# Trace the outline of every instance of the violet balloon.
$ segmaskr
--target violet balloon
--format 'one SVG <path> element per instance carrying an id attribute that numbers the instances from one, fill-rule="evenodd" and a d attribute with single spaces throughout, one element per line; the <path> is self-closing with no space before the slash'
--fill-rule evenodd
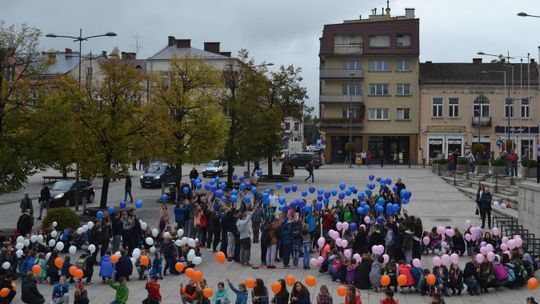
<path id="1" fill-rule="evenodd" d="M 432 261 L 433 265 L 437 266 L 441 266 L 441 259 L 439 257 L 435 256 L 436 257 L 433 257 Z"/>

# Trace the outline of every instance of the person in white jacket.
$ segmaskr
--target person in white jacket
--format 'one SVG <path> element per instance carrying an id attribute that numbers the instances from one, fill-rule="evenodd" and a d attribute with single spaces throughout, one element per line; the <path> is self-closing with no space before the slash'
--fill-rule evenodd
<path id="1" fill-rule="evenodd" d="M 243 265 L 249 266 L 251 245 L 251 234 L 250 227 L 251 213 L 242 212 L 239 217 L 236 223 L 238 231 L 240 235 L 240 263 Z"/>

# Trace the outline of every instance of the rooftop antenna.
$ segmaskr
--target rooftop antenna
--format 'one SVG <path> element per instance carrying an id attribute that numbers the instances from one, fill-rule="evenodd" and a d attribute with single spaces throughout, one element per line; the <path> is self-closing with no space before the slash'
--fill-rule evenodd
<path id="1" fill-rule="evenodd" d="M 387 0 L 387 4 L 386 13 L 387 16 L 390 16 L 390 11 L 391 11 L 389 3 L 389 0 Z"/>
<path id="2" fill-rule="evenodd" d="M 135 51 L 136 55 L 138 55 L 140 50 L 142 49 L 142 46 L 140 42 L 140 38 L 142 38 L 137 32 L 135 36 L 132 37 L 135 39 Z"/>

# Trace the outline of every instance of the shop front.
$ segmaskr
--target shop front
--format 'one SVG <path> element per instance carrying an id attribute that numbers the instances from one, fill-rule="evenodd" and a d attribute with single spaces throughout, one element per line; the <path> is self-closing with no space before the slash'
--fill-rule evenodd
<path id="1" fill-rule="evenodd" d="M 539 127 L 537 126 L 532 127 L 524 126 L 510 126 L 510 138 L 513 143 L 513 147 L 517 154 L 521 157 L 525 156 L 530 157 L 534 156 L 535 152 L 535 144 L 538 140 Z M 508 137 L 508 126 L 495 126 L 495 132 L 498 140 L 502 140 L 504 142 Z"/>
<path id="2" fill-rule="evenodd" d="M 457 152 L 458 155 L 464 155 L 465 143 L 465 126 L 427 126 L 426 143 L 427 151 L 425 151 L 430 162 L 436 159 L 442 159 L 447 158 L 449 153 Z"/>
<path id="3" fill-rule="evenodd" d="M 331 146 L 330 144 L 331 162 L 334 163 L 342 163 L 346 162 L 349 156 L 345 148 L 346 143 L 350 141 L 348 136 L 331 136 Z M 360 150 L 362 146 L 362 136 L 352 136 L 352 140 L 355 144 L 358 150 Z M 353 155 L 354 158 L 354 152 Z"/>
<path id="4" fill-rule="evenodd" d="M 411 136 L 368 136 L 368 150 L 372 156 L 372 160 L 378 162 L 383 158 L 385 163 L 400 164 L 409 164 L 411 157 Z"/>

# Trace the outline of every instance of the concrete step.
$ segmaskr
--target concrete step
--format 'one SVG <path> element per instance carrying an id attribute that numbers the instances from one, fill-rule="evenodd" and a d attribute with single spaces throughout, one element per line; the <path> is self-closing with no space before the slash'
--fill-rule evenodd
<path id="1" fill-rule="evenodd" d="M 503 189 L 501 189 L 497 191 L 497 193 L 507 196 L 512 197 L 510 196 L 515 196 L 515 193 L 512 191 L 507 191 Z"/>
<path id="2" fill-rule="evenodd" d="M 519 202 L 519 198 L 515 196 L 509 196 L 499 193 L 495 193 L 493 196 L 499 203 L 509 201 L 512 209 L 517 209 L 518 207 Z"/>

